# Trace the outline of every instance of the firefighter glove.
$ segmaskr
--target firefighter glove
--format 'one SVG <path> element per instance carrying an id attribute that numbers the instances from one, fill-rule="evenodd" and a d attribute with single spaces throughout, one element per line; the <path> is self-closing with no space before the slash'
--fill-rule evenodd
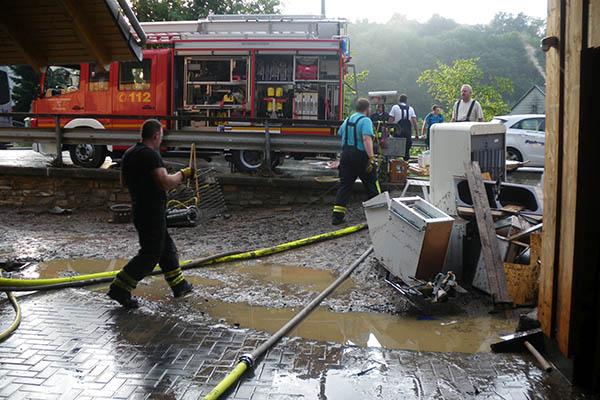
<path id="1" fill-rule="evenodd" d="M 371 173 L 375 164 L 375 161 L 374 156 L 369 156 L 369 160 L 368 164 L 366 168 L 366 172 L 369 173 Z"/>
<path id="2" fill-rule="evenodd" d="M 196 172 L 195 168 L 191 167 L 186 168 L 180 170 L 180 171 L 183 177 L 183 180 L 187 180 L 193 178 L 195 178 L 196 174 Z"/>

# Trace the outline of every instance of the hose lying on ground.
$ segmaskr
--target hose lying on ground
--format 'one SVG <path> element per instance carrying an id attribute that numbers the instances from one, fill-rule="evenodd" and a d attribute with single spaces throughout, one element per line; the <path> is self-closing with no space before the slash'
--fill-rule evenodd
<path id="1" fill-rule="evenodd" d="M 252 367 L 258 358 L 261 356 L 288 332 L 303 320 L 307 316 L 330 294 L 342 283 L 346 280 L 349 276 L 364 260 L 373 250 L 373 246 L 370 246 L 344 273 L 307 305 L 301 311 L 274 334 L 264 343 L 251 353 L 243 355 L 235 368 L 204 397 L 204 400 L 215 400 L 236 381 L 245 371 L 248 367 Z"/>
<path id="2" fill-rule="evenodd" d="M 291 242 L 285 243 L 275 246 L 252 251 L 240 252 L 230 252 L 219 254 L 202 259 L 185 261 L 180 264 L 182 269 L 187 269 L 219 263 L 243 260 L 266 256 L 307 245 L 339 237 L 359 231 L 366 228 L 366 224 L 359 224 L 335 231 L 306 238 Z M 118 270 L 99 273 L 60 278 L 40 279 L 22 279 L 0 278 L 0 291 L 18 291 L 51 290 L 69 287 L 74 287 L 91 285 L 111 281 L 118 272 Z M 160 268 L 156 267 L 152 274 L 161 274 Z"/>
<path id="3" fill-rule="evenodd" d="M 112 281 L 114 277 L 119 271 L 109 271 L 107 272 L 62 278 L 40 279 L 22 279 L 0 278 L 0 291 L 6 292 L 16 312 L 15 320 L 7 330 L 0 334 L 0 342 L 9 336 L 18 326 L 21 320 L 21 310 L 11 291 L 38 291 L 53 290 L 70 287 L 76 287 L 92 285 Z M 365 229 L 366 224 L 359 224 L 328 233 L 318 235 L 303 239 L 253 251 L 238 252 L 234 251 L 218 254 L 200 259 L 181 262 L 181 269 L 189 269 L 224 262 L 256 258 L 273 254 L 310 244 L 336 238 Z M 162 274 L 158 266 L 150 275 Z"/>
<path id="4" fill-rule="evenodd" d="M 17 329 L 21 321 L 21 310 L 19 305 L 11 291 L 6 291 L 7 296 L 12 305 L 15 310 L 16 314 L 13 322 L 6 331 L 0 333 L 0 343 L 4 340 Z M 4 271 L 0 270 L 0 273 Z"/>

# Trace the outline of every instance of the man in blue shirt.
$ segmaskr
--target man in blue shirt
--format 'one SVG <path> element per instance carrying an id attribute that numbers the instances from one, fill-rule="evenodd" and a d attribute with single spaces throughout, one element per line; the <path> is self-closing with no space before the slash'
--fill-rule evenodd
<path id="1" fill-rule="evenodd" d="M 336 133 L 342 136 L 342 154 L 339 167 L 340 186 L 337 192 L 332 215 L 332 224 L 337 225 L 344 221 L 348 202 L 357 176 L 361 179 L 369 197 L 372 198 L 380 193 L 373 149 L 373 139 L 374 135 L 372 121 L 368 118 L 370 104 L 367 99 L 361 98 L 356 101 L 355 113 L 346 119 Z"/>
<path id="2" fill-rule="evenodd" d="M 437 123 L 444 123 L 444 116 L 440 113 L 440 109 L 438 105 L 432 105 L 432 111 L 425 117 L 422 128 L 422 136 L 426 138 L 426 143 L 427 147 L 430 147 L 430 130 L 431 126 Z M 425 128 L 427 128 L 427 133 L 425 137 Z"/>

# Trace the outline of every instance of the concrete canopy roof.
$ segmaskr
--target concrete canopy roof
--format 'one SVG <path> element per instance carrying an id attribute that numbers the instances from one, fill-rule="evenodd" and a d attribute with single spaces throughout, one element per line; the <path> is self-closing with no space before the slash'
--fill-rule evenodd
<path id="1" fill-rule="evenodd" d="M 115 0 L 0 0 L 0 65 L 17 65 L 28 64 L 38 71 L 43 71 L 48 65 L 73 64 L 84 62 L 95 62 L 107 69 L 111 61 L 142 59 L 141 45 L 137 41 L 126 19 L 121 13 Z M 134 24 L 139 24 L 135 19 Z"/>

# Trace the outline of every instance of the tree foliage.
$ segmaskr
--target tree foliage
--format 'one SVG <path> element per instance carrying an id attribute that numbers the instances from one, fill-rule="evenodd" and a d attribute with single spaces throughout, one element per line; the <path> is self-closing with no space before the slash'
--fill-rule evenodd
<path id="1" fill-rule="evenodd" d="M 13 110 L 15 112 L 31 112 L 31 104 L 35 96 L 37 83 L 39 80 L 39 76 L 31 66 L 25 65 L 11 67 L 13 79 L 15 85 L 12 90 Z"/>
<path id="2" fill-rule="evenodd" d="M 244 0 L 133 0 L 132 5 L 132 9 L 140 22 L 154 21 L 163 21 L 194 20 L 214 14 L 275 14 L 279 12 L 278 7 L 281 5 L 279 0 L 254 0 L 250 1 Z"/>
<path id="3" fill-rule="evenodd" d="M 425 24 L 410 20 L 403 16 L 394 15 L 388 23 L 373 23 L 366 20 L 358 21 L 349 25 L 351 45 L 354 52 L 352 61 L 359 70 L 370 70 L 365 82 L 361 86 L 360 95 L 365 95 L 367 91 L 392 90 L 407 94 L 409 104 L 413 106 L 419 118 L 425 116 L 437 101 L 433 94 L 427 91 L 427 87 L 418 84 L 417 79 L 427 70 L 436 70 L 439 62 L 451 68 L 456 60 L 466 60 L 478 58 L 476 65 L 482 74 L 480 84 L 494 87 L 500 91 L 502 101 L 510 107 L 534 85 L 544 86 L 545 56 L 538 46 L 545 21 L 525 16 L 500 13 L 488 25 L 463 25 L 439 15 L 433 15 Z M 459 82 L 453 92 L 454 101 L 459 98 L 461 85 L 466 82 Z M 496 77 L 502 77 L 513 82 L 514 92 L 507 88 L 505 79 L 498 81 Z M 479 90 L 478 98 L 489 97 L 493 102 L 494 97 Z"/>
<path id="4" fill-rule="evenodd" d="M 502 99 L 502 93 L 512 93 L 513 85 L 510 80 L 500 77 L 485 77 L 483 71 L 476 65 L 480 58 L 474 58 L 463 60 L 456 60 L 453 65 L 447 65 L 438 61 L 436 69 L 425 70 L 417 80 L 418 84 L 428 86 L 427 92 L 432 95 L 435 101 L 446 110 L 448 118 L 451 114 L 453 103 L 460 98 L 460 89 L 463 84 L 470 84 L 473 89 L 473 97 L 480 102 L 484 115 L 484 119 L 490 121 L 494 116 L 508 113 L 510 109 Z"/>
<path id="5" fill-rule="evenodd" d="M 350 115 L 353 114 L 354 110 L 355 103 L 359 93 L 358 88 L 359 84 L 364 83 L 369 72 L 368 69 L 360 72 L 356 73 L 356 81 L 354 78 L 354 74 L 349 74 L 344 77 L 344 100 L 343 119 Z"/>

